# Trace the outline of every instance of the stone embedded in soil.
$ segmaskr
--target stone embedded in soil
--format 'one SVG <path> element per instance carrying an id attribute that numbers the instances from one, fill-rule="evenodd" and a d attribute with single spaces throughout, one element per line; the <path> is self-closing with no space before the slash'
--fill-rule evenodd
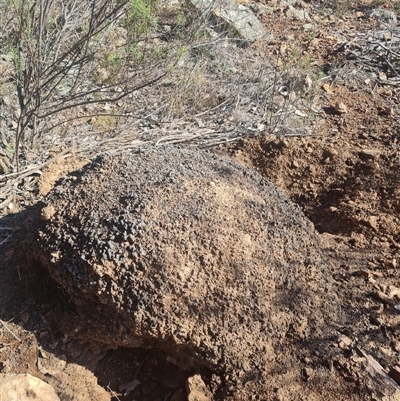
<path id="1" fill-rule="evenodd" d="M 28 374 L 0 374 L 0 399 L 7 401 L 28 401 L 32 400 L 49 401 L 60 401 L 60 400 L 55 391 L 50 385 L 35 377 Z"/>
<path id="2" fill-rule="evenodd" d="M 334 108 L 336 113 L 340 115 L 342 114 L 346 114 L 348 112 L 347 107 L 343 102 L 337 102 Z"/>
<path id="3" fill-rule="evenodd" d="M 229 371 L 230 377 L 235 380 L 250 372 L 261 372 L 275 357 L 275 349 L 287 336 L 309 340 L 314 336 L 320 336 L 325 319 L 330 319 L 328 298 L 331 293 L 329 275 L 324 273 L 319 247 L 319 240 L 312 224 L 275 186 L 250 169 L 204 151 L 166 146 L 136 154 L 131 152 L 98 157 L 90 164 L 61 181 L 45 199 L 44 210 L 52 213 L 39 213 L 28 244 L 32 258 L 44 265 L 72 298 L 82 319 L 75 336 L 111 347 L 156 347 L 163 350 L 182 368 L 205 366 L 217 372 Z"/>
<path id="4" fill-rule="evenodd" d="M 211 393 L 203 381 L 200 375 L 195 375 L 188 378 L 187 381 L 186 386 L 188 397 L 187 396 L 188 401 L 211 401 L 212 397 Z"/>

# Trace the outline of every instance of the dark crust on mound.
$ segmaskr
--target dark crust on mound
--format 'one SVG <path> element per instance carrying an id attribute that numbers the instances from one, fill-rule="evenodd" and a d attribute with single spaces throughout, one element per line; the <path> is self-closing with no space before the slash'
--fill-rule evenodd
<path id="1" fill-rule="evenodd" d="M 321 261 L 317 236 L 312 225 L 297 207 L 293 204 L 269 182 L 252 170 L 207 152 L 167 146 L 137 154 L 126 152 L 119 155 L 105 155 L 63 180 L 47 197 L 38 236 L 30 245 L 32 255 L 50 270 L 52 275 L 68 292 L 87 321 L 82 336 L 109 346 L 159 347 L 168 352 L 183 367 L 204 365 L 218 371 L 230 371 L 235 378 L 246 372 L 263 370 L 268 360 L 274 359 L 274 350 L 291 330 L 306 339 L 314 334 L 323 321 L 318 307 L 323 303 L 325 279 L 321 271 Z"/>

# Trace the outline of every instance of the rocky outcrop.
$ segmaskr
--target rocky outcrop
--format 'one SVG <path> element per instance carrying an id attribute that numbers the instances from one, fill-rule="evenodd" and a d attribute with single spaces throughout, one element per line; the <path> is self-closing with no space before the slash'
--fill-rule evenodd
<path id="1" fill-rule="evenodd" d="M 229 371 L 233 380 L 264 370 L 266 363 L 275 359 L 275 349 L 288 336 L 305 339 L 318 335 L 325 317 L 329 319 L 329 304 L 325 302 L 330 283 L 329 276 L 324 274 L 316 232 L 302 212 L 271 184 L 254 171 L 212 154 L 197 150 L 167 146 L 153 149 L 137 154 L 126 152 L 119 155 L 104 155 L 61 181 L 48 196 L 32 233 L 29 248 L 32 257 L 44 265 L 72 298 L 82 318 L 76 335 L 87 340 L 99 342 L 108 347 L 157 347 L 162 349 L 182 368 L 205 366 L 217 372 Z"/>

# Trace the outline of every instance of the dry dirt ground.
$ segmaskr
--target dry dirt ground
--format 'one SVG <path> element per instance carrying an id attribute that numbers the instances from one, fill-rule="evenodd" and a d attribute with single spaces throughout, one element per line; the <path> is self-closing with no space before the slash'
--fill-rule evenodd
<path id="1" fill-rule="evenodd" d="M 376 23 L 364 17 L 365 3 L 358 7 L 344 8 L 342 16 L 327 17 L 326 25 L 312 37 L 300 27 L 305 23 L 293 21 L 289 24 L 266 16 L 264 22 L 274 33 L 276 42 L 268 44 L 265 51 L 278 48 L 288 35 L 295 35 L 305 54 L 310 53 L 326 67 L 346 70 L 328 91 L 321 90 L 319 94 L 323 110 L 318 116 L 308 136 L 279 136 L 265 133 L 210 150 L 254 168 L 276 185 L 301 207 L 321 235 L 325 260 L 336 287 L 338 306 L 347 320 L 336 329 L 338 334 L 304 350 L 291 338 L 277 359 L 267 383 L 251 383 L 252 399 L 265 400 L 355 400 L 381 399 L 385 388 L 371 369 L 371 356 L 387 371 L 399 362 L 400 356 L 400 219 L 399 103 L 397 89 L 388 85 L 370 86 L 366 77 L 352 78 L 343 52 L 337 51 L 337 32 L 350 40 L 356 32 L 365 31 Z M 182 372 L 167 360 L 160 350 L 122 349 L 107 351 L 74 341 L 65 321 L 73 316 L 73 306 L 63 292 L 40 266 L 26 265 L 21 251 L 15 244 L 19 226 L 28 220 L 31 212 L 28 208 L 18 214 L 9 214 L 0 220 L 0 320 L 0 372 L 30 373 L 52 384 L 63 400 L 101 400 L 113 396 L 115 400 L 179 400 L 186 378 L 194 372 Z M 55 163 L 42 173 L 38 201 L 51 187 L 56 179 L 86 162 L 69 158 L 67 163 Z M 208 372 L 202 372 L 205 381 L 213 390 L 216 379 Z M 337 102 L 344 102 L 348 113 L 338 114 L 334 108 Z M 125 390 L 135 378 L 143 383 L 132 392 Z M 386 2 L 385 6 L 394 10 L 396 3 Z M 228 399 L 230 391 L 215 396 Z"/>

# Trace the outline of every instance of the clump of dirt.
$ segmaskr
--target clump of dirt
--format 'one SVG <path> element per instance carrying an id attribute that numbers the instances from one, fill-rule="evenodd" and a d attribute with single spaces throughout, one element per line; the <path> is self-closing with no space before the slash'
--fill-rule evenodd
<path id="1" fill-rule="evenodd" d="M 334 315 L 334 294 L 329 277 L 322 264 L 318 238 L 312 224 L 304 217 L 303 213 L 269 182 L 252 170 L 215 155 L 198 150 L 168 146 L 153 149 L 140 154 L 126 152 L 119 155 L 101 156 L 85 167 L 61 181 L 48 196 L 37 222 L 32 225 L 29 253 L 42 264 L 71 296 L 82 318 L 74 336 L 111 347 L 125 346 L 162 349 L 182 368 L 189 369 L 205 367 L 217 373 L 227 373 L 230 381 L 245 383 L 263 374 L 268 364 L 276 358 L 275 351 L 287 337 L 307 342 L 326 336 Z"/>

